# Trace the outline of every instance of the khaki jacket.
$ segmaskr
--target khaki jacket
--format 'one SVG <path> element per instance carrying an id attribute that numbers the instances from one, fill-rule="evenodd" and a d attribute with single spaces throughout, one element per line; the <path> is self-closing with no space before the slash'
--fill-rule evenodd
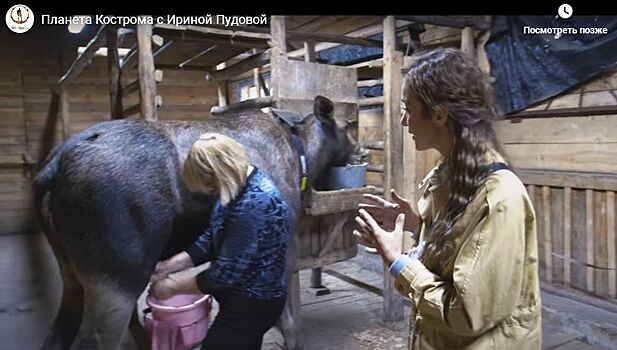
<path id="1" fill-rule="evenodd" d="M 439 271 L 429 271 L 418 259 L 404 267 L 395 282 L 397 290 L 415 302 L 410 317 L 410 349 L 500 349 L 532 350 L 541 348 L 541 305 L 538 272 L 538 260 L 535 213 L 525 188 L 517 176 L 509 170 L 500 170 L 491 174 L 467 207 L 461 218 L 453 227 L 453 237 L 455 244 L 455 258 Z M 444 180 L 444 169 L 436 166 L 419 185 L 425 190 L 417 205 L 423 222 L 419 240 L 425 240 L 426 229 L 445 202 L 448 192 Z M 492 156 L 495 161 L 504 161 L 498 156 Z"/>

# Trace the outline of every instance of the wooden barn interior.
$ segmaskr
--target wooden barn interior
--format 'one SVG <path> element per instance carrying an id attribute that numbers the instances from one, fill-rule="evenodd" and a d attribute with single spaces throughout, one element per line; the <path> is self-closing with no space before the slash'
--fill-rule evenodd
<path id="1" fill-rule="evenodd" d="M 336 193 L 315 190 L 307 201 L 301 237 L 295 242 L 300 251 L 294 286 L 306 349 L 390 349 L 395 347 L 381 338 L 379 333 L 405 338 L 408 306 L 395 292 L 391 278 L 351 235 L 356 209 L 363 193 L 387 194 L 391 187 L 413 201 L 418 183 L 437 162 L 436 151 L 415 151 L 413 140 L 399 124 L 402 70 L 410 61 L 410 54 L 419 47 L 458 47 L 476 59 L 482 70 L 490 76 L 492 71 L 484 46 L 491 33 L 492 16 L 271 16 L 266 25 L 238 27 L 181 25 L 87 26 L 79 33 L 70 33 L 65 25 L 36 26 L 23 36 L 2 29 L 2 40 L 9 49 L 0 51 L 0 273 L 4 281 L 0 290 L 0 343 L 8 349 L 38 349 L 58 308 L 61 280 L 53 254 L 39 228 L 33 206 L 32 181 L 41 162 L 54 146 L 96 123 L 125 118 L 156 120 L 205 120 L 216 114 L 240 109 L 245 105 L 283 108 L 309 113 L 314 95 L 330 95 L 340 116 L 353 116 L 355 138 L 370 152 L 365 187 Z M 561 304 L 545 303 L 544 317 L 547 324 L 543 349 L 610 349 L 617 343 L 617 242 L 616 238 L 617 144 L 617 64 L 563 92 L 508 115 L 496 124 L 506 155 L 532 198 L 537 217 L 538 246 L 543 296 L 559 298 Z M 376 52 L 327 64 L 327 54 L 350 47 L 372 48 Z M 327 309 L 353 308 L 357 303 L 364 303 L 358 315 L 348 310 L 344 321 Z M 263 344 L 266 349 L 282 349 L 280 337 L 272 336 Z M 353 287 L 366 298 L 354 298 L 349 289 Z M 563 303 L 582 306 L 578 309 L 562 307 Z"/>

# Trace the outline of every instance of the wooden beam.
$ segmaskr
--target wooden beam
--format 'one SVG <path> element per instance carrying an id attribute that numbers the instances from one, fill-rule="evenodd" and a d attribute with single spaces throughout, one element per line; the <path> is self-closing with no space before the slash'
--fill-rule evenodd
<path id="1" fill-rule="evenodd" d="M 427 24 L 439 26 L 450 27 L 462 29 L 468 26 L 472 27 L 475 29 L 482 31 L 490 29 L 490 24 L 486 22 L 473 20 L 463 19 L 444 16 L 396 16 L 397 19 L 405 20 L 417 23 Z"/>
<path id="2" fill-rule="evenodd" d="M 292 31 L 288 31 L 287 34 L 288 36 L 288 40 L 295 41 L 306 41 L 311 40 L 319 42 L 326 42 L 335 43 L 364 46 L 371 47 L 381 47 L 383 42 L 376 40 L 371 39 L 356 37 L 350 37 L 342 35 L 319 33 L 309 33 Z"/>
<path id="3" fill-rule="evenodd" d="M 131 48 L 121 63 L 121 70 L 124 70 L 129 69 L 133 67 L 137 64 L 137 43 L 135 43 Z"/>
<path id="4" fill-rule="evenodd" d="M 555 117 L 551 118 L 521 118 L 516 120 L 512 119 L 499 121 L 495 123 L 495 130 L 501 142 L 506 145 L 513 144 L 564 144 L 577 143 L 586 144 L 609 143 L 617 143 L 617 119 L 614 115 L 592 116 L 559 118 Z"/>
<path id="5" fill-rule="evenodd" d="M 274 98 L 271 96 L 267 96 L 258 98 L 246 100 L 239 102 L 227 106 L 211 107 L 211 114 L 220 114 L 228 112 L 237 110 L 241 110 L 253 108 L 262 108 L 272 106 L 274 103 Z"/>
<path id="6" fill-rule="evenodd" d="M 536 118 L 559 117 L 572 117 L 594 115 L 606 115 L 617 114 L 617 105 L 611 106 L 600 106 L 584 107 L 564 108 L 549 110 L 524 111 L 512 114 L 506 116 L 507 119 L 516 118 Z"/>
<path id="7" fill-rule="evenodd" d="M 128 96 L 134 92 L 139 90 L 140 83 L 138 79 L 133 81 L 127 85 L 122 89 L 122 96 L 124 97 Z"/>
<path id="8" fill-rule="evenodd" d="M 206 72 L 208 76 L 209 77 L 213 76 L 213 71 L 214 71 L 213 67 L 209 66 L 190 66 L 186 65 L 181 67 L 179 65 L 175 64 L 158 64 L 155 66 L 161 69 L 175 70 L 186 71 L 195 71 Z"/>
<path id="9" fill-rule="evenodd" d="M 270 51 L 266 49 L 266 51 L 259 53 L 253 55 L 231 66 L 224 69 L 212 72 L 209 73 L 209 78 L 216 81 L 224 80 L 228 80 L 251 69 L 263 66 L 270 61 Z"/>
<path id="10" fill-rule="evenodd" d="M 376 59 L 362 62 L 348 66 L 348 67 L 355 68 L 364 68 L 362 67 L 371 68 L 381 68 L 384 66 L 384 62 L 383 58 L 380 58 Z"/>
<path id="11" fill-rule="evenodd" d="M 228 45 L 232 44 L 238 47 L 243 47 L 248 49 L 255 48 L 261 48 L 263 49 L 268 48 L 268 44 L 266 40 L 244 39 L 235 37 L 233 38 L 222 38 L 214 36 L 205 35 L 201 33 L 190 32 L 159 28 L 155 27 L 156 32 L 159 33 L 169 40 L 185 43 L 191 43 L 204 45 L 221 44 Z"/>
<path id="12" fill-rule="evenodd" d="M 551 143 L 505 144 L 503 148 L 510 162 L 520 168 L 525 169 L 545 169 L 557 171 L 565 171 L 607 173 L 617 173 L 617 143 L 607 143 L 594 142 L 590 143 Z"/>
<path id="13" fill-rule="evenodd" d="M 123 117 L 125 118 L 130 116 L 136 114 L 140 113 L 141 109 L 141 105 L 140 104 L 136 104 L 128 108 L 123 111 Z"/>
<path id="14" fill-rule="evenodd" d="M 121 76 L 120 61 L 118 53 L 118 42 L 117 27 L 108 27 L 106 32 L 108 53 L 108 72 L 110 91 L 110 101 L 111 119 L 118 119 L 122 118 L 122 110 L 123 112 L 122 99 Z"/>
<path id="15" fill-rule="evenodd" d="M 403 175 L 399 170 L 403 168 L 403 128 L 399 125 L 402 78 L 401 69 L 403 65 L 403 53 L 396 50 L 396 25 L 394 16 L 389 16 L 384 19 L 383 44 L 383 60 L 384 68 L 383 75 L 384 131 L 386 135 L 384 149 L 385 158 L 384 189 L 389 200 L 390 189 L 396 189 L 398 193 L 403 193 L 404 180 Z M 383 315 L 384 321 L 398 321 L 404 318 L 403 312 L 404 308 L 403 299 L 394 286 L 394 279 L 384 266 L 383 294 Z"/>
<path id="16" fill-rule="evenodd" d="M 371 80 L 366 80 L 358 81 L 357 86 L 360 87 L 371 87 L 379 85 L 383 85 L 383 79 L 373 79 Z"/>
<path id="17" fill-rule="evenodd" d="M 137 24 L 138 55 L 139 59 L 138 69 L 138 73 L 140 85 L 140 101 L 142 116 L 146 121 L 154 121 L 158 120 L 158 114 L 155 102 L 156 90 L 156 82 L 154 76 L 154 59 L 151 46 L 152 26 L 147 24 Z"/>
<path id="18" fill-rule="evenodd" d="M 208 26 L 174 26 L 171 28 L 169 24 L 162 24 L 155 27 L 158 28 L 190 31 L 213 35 L 226 36 L 233 38 L 244 38 L 270 40 L 272 34 L 265 28 L 253 27 L 235 26 L 233 30 L 223 26 L 214 25 Z M 382 47 L 381 41 L 364 38 L 333 34 L 320 33 L 296 31 L 286 31 L 286 39 L 290 41 L 303 41 L 313 40 L 317 42 L 325 42 L 376 47 Z"/>
<path id="19" fill-rule="evenodd" d="M 383 30 L 383 26 L 381 22 L 357 30 L 346 34 L 344 34 L 348 37 L 366 37 L 381 33 Z M 343 44 L 337 43 L 329 43 L 321 42 L 315 44 L 315 51 L 317 52 L 342 45 Z M 305 48 L 299 49 L 288 53 L 288 57 L 299 57 L 305 55 Z"/>
<path id="20" fill-rule="evenodd" d="M 384 149 L 384 141 L 364 141 L 360 144 L 364 147 L 371 150 L 379 150 L 383 151 Z"/>
<path id="21" fill-rule="evenodd" d="M 295 31 L 287 31 L 288 40 L 293 41 L 304 41 L 302 42 L 312 41 L 320 43 L 329 43 L 344 44 L 365 46 L 372 47 L 382 47 L 383 43 L 382 41 L 366 38 L 368 36 L 380 33 L 378 32 L 374 32 L 369 29 L 361 28 L 363 29 L 343 35 L 311 32 Z M 380 28 L 382 26 L 378 24 L 375 26 L 370 28 Z"/>
<path id="22" fill-rule="evenodd" d="M 361 106 L 366 106 L 382 104 L 384 103 L 384 96 L 374 96 L 376 97 L 363 98 L 359 98 L 358 101 L 358 105 Z"/>
<path id="23" fill-rule="evenodd" d="M 170 47 L 174 42 L 175 41 L 171 40 L 165 43 L 165 44 L 154 51 L 153 56 L 155 57 L 157 56 L 164 51 Z"/>
<path id="24" fill-rule="evenodd" d="M 62 89 L 66 89 L 66 86 L 77 77 L 90 62 L 95 55 L 98 49 L 104 45 L 106 34 L 106 25 L 103 24 L 95 35 L 93 39 L 91 39 L 83 53 L 78 56 L 64 75 L 61 77 L 53 88 L 59 94 Z"/>
<path id="25" fill-rule="evenodd" d="M 216 44 L 214 44 L 203 50 L 199 53 L 191 57 L 179 64 L 177 65 L 181 68 L 187 64 L 201 57 L 210 52 L 218 47 L 218 45 Z"/>
<path id="26" fill-rule="evenodd" d="M 606 173 L 590 173 L 563 171 L 535 170 L 526 169 L 515 169 L 516 174 L 518 175 L 523 183 L 541 186 L 560 187 L 566 187 L 582 189 L 590 189 L 604 191 L 617 191 L 617 175 Z"/>
<path id="27" fill-rule="evenodd" d="M 70 136 L 70 125 L 69 102 L 68 93 L 66 88 L 60 89 L 60 111 L 61 127 L 63 140 L 67 140 Z"/>
<path id="28" fill-rule="evenodd" d="M 291 41 L 300 41 L 304 42 L 309 41 L 355 45 L 374 47 L 382 47 L 382 41 L 359 37 L 343 35 L 300 31 L 288 30 L 286 33 L 286 40 Z M 267 33 L 267 29 L 255 27 L 240 27 L 244 31 Z"/>
<path id="29" fill-rule="evenodd" d="M 363 195 L 369 193 L 374 193 L 375 188 L 371 186 L 353 188 L 329 191 L 316 191 L 311 189 L 310 194 L 307 198 L 305 209 L 305 213 L 313 217 L 332 214 L 339 214 L 350 211 L 356 210 L 359 203 L 363 201 Z"/>
<path id="30" fill-rule="evenodd" d="M 158 29 L 158 28 L 170 30 L 192 32 L 211 35 L 223 36 L 231 38 L 250 39 L 258 39 L 266 41 L 270 39 L 270 35 L 267 33 L 258 32 L 253 30 L 249 31 L 245 28 L 242 30 L 222 29 L 227 27 L 213 26 L 204 26 L 182 25 L 177 26 L 172 24 L 158 24 L 154 27 Z"/>

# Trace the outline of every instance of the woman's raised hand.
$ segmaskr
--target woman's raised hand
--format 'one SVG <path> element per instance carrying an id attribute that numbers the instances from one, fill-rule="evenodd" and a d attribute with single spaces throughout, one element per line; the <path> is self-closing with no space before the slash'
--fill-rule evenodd
<path id="1" fill-rule="evenodd" d="M 381 223 L 384 228 L 390 230 L 394 229 L 396 220 L 399 214 L 404 214 L 407 219 L 405 225 L 405 230 L 410 231 L 415 231 L 419 220 L 417 215 L 414 213 L 410 203 L 407 199 L 399 196 L 393 188 L 391 191 L 391 195 L 394 202 L 390 202 L 380 197 L 370 194 L 364 194 L 363 197 L 371 203 L 363 203 L 359 204 L 359 208 L 367 211 L 376 221 Z"/>

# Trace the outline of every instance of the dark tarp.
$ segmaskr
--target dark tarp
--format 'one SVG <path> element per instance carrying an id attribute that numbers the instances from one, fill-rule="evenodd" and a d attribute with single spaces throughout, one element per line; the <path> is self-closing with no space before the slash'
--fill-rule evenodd
<path id="1" fill-rule="evenodd" d="M 495 94 L 502 111 L 507 114 L 527 108 L 537 102 L 559 94 L 610 69 L 617 64 L 617 16 L 575 16 L 563 20 L 556 16 L 494 16 L 491 31 L 491 35 L 485 47 L 491 66 L 491 75 L 497 79 L 494 84 Z M 524 26 L 536 29 L 551 28 L 576 28 L 579 34 L 533 34 L 524 32 Z M 607 28 L 608 34 L 582 34 L 580 28 Z"/>
<path id="2" fill-rule="evenodd" d="M 317 52 L 316 56 L 317 62 L 334 65 L 349 65 L 375 58 L 381 58 L 383 55 L 383 49 L 380 47 L 369 47 L 365 46 L 345 44 Z M 383 41 L 383 34 L 377 34 L 367 38 L 382 41 Z"/>

